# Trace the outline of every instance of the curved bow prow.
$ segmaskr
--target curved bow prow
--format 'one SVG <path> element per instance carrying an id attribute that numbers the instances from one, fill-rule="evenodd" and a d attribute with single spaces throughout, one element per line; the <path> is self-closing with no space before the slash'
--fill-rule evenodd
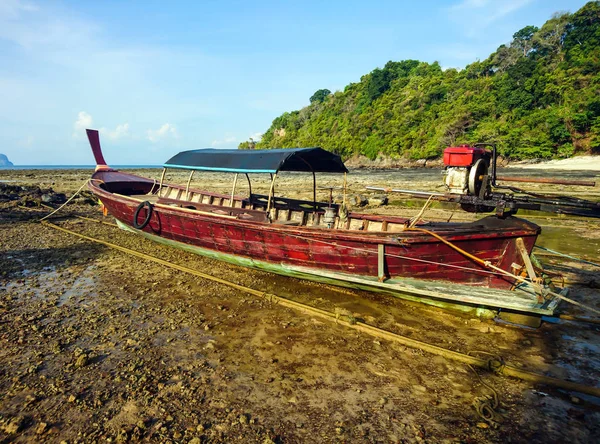
<path id="1" fill-rule="evenodd" d="M 110 170 L 110 167 L 106 163 L 103 157 L 102 151 L 99 139 L 99 134 L 98 130 L 86 129 L 87 136 L 96 162 L 96 171 L 103 170 Z"/>

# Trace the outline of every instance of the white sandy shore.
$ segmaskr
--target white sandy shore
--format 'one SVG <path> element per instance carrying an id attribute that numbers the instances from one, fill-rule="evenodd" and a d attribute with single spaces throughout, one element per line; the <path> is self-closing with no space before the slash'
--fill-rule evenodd
<path id="1" fill-rule="evenodd" d="M 534 164 L 528 163 L 514 163 L 509 166 L 513 168 L 534 169 L 552 169 L 573 170 L 577 170 L 600 171 L 600 156 L 593 156 L 590 155 L 586 156 L 579 156 L 567 159 L 548 161 Z"/>

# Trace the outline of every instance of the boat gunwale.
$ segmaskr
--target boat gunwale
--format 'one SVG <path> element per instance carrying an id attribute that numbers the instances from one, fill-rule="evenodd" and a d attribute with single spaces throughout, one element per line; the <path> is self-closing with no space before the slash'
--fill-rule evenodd
<path id="1" fill-rule="evenodd" d="M 418 231 L 409 230 L 393 232 L 382 232 L 345 229 L 332 229 L 315 226 L 294 226 L 236 218 L 226 215 L 204 212 L 192 209 L 175 207 L 156 202 L 152 205 L 171 215 L 184 215 L 189 218 L 204 220 L 215 218 L 226 224 L 264 230 L 276 231 L 298 236 L 314 235 L 342 241 L 361 242 L 372 244 L 401 245 L 407 246 L 425 243 L 440 243 L 439 240 L 428 234 Z M 417 227 L 429 229 L 449 241 L 469 241 L 486 239 L 500 236 L 507 239 L 511 238 L 537 236 L 540 230 L 538 226 L 522 219 L 512 218 L 516 221 L 522 221 L 532 225 L 531 228 L 515 226 L 511 227 L 495 227 L 489 228 L 473 223 L 458 224 L 439 230 L 439 223 L 418 225 Z M 92 181 L 88 186 L 95 193 L 126 204 L 141 203 L 144 199 L 137 197 L 133 197 L 111 192 L 100 187 Z M 154 183 L 150 179 L 125 173 L 120 173 L 144 179 L 144 183 Z M 361 213 L 351 213 L 349 217 L 360 218 Z M 228 208 L 218 205 L 214 205 L 215 208 Z M 115 170 L 110 172 L 119 172 Z"/>

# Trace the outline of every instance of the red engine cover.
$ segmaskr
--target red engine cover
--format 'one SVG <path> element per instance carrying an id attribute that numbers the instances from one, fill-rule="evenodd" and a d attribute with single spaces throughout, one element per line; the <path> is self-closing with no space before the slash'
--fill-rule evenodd
<path id="1" fill-rule="evenodd" d="M 488 151 L 481 147 L 474 147 L 466 145 L 464 145 L 457 147 L 449 147 L 444 150 L 444 163 L 446 166 L 459 167 L 466 167 L 471 166 L 478 160 L 488 155 Z"/>

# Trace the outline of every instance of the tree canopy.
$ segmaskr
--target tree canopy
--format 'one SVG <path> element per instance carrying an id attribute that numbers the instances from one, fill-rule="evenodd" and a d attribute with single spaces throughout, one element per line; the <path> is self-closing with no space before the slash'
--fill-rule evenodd
<path id="1" fill-rule="evenodd" d="M 275 119 L 256 147 L 263 148 L 321 146 L 347 157 L 359 154 L 374 158 L 380 155 L 422 158 L 439 156 L 446 146 L 463 143 L 492 142 L 497 144 L 502 155 L 515 159 L 568 157 L 578 152 L 600 153 L 600 1 L 591 1 L 574 13 L 556 13 L 540 28 L 528 26 L 516 32 L 511 42 L 501 46 L 485 60 L 473 62 L 462 70 L 450 69 L 443 70 L 437 62 L 431 64 L 415 60 L 391 61 L 363 76 L 359 82 L 347 85 L 344 90 L 333 93 L 326 89 L 317 90 L 304 109 L 284 113 Z M 239 147 L 249 147 L 247 141 Z"/>
<path id="2" fill-rule="evenodd" d="M 327 89 L 321 89 L 317 91 L 310 97 L 310 103 L 319 102 L 321 103 L 325 101 L 325 100 L 331 93 L 331 91 Z"/>

